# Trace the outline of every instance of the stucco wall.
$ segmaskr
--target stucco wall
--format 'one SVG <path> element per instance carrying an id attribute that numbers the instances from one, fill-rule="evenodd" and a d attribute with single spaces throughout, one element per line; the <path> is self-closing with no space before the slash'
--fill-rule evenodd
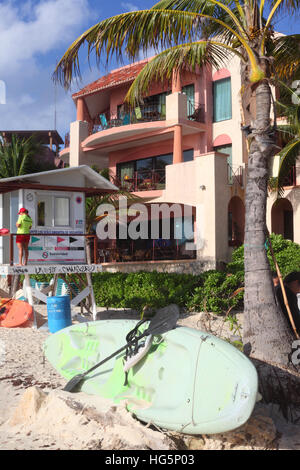
<path id="1" fill-rule="evenodd" d="M 283 197 L 287 199 L 291 203 L 293 211 L 294 240 L 294 242 L 300 244 L 300 188 L 299 186 L 292 189 L 289 189 L 284 192 Z M 269 231 L 271 232 L 272 226 L 272 209 L 274 202 L 275 204 L 276 196 L 274 195 L 269 195 L 267 202 L 267 226 Z"/>
<path id="2" fill-rule="evenodd" d="M 232 119 L 219 122 L 213 123 L 213 142 L 220 134 L 226 134 L 231 138 L 232 144 L 232 162 L 234 167 L 243 164 L 243 146 L 241 126 L 241 116 L 240 97 L 241 87 L 240 66 L 240 62 L 238 58 L 234 57 L 231 61 L 226 64 L 226 69 L 230 72 L 231 80 L 232 104 Z M 213 74 L 217 73 L 214 69 Z M 223 78 L 217 76 L 214 78 Z"/>

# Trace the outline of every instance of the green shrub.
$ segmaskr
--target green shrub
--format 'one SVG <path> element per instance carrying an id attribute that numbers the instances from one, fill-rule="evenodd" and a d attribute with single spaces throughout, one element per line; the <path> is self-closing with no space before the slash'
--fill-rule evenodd
<path id="1" fill-rule="evenodd" d="M 116 308 L 130 308 L 140 311 L 146 306 L 153 308 L 159 308 L 175 302 L 180 307 L 193 311 L 208 311 L 216 313 L 225 313 L 231 308 L 242 308 L 243 302 L 244 270 L 244 247 L 242 246 L 233 251 L 232 260 L 227 266 L 224 272 L 212 270 L 197 275 L 185 274 L 149 272 L 127 273 L 101 273 L 93 274 L 93 283 L 96 302 L 99 307 Z M 284 239 L 281 235 L 272 234 L 271 239 L 274 252 L 283 276 L 294 270 L 299 270 L 300 264 L 300 245 Z M 52 275 L 34 276 L 38 281 L 49 281 Z M 269 248 L 268 257 L 270 261 L 271 269 L 275 269 Z"/>
<path id="2" fill-rule="evenodd" d="M 93 279 L 93 284 L 95 299 L 97 305 L 108 308 L 110 307 L 115 308 L 120 308 L 125 307 L 124 300 L 124 280 L 127 274 L 119 273 L 101 273 L 97 274 L 93 274 L 92 281 Z"/>
<path id="3" fill-rule="evenodd" d="M 271 241 L 275 257 L 278 263 L 279 268 L 284 278 L 288 274 L 293 271 L 298 271 L 300 268 L 300 245 L 289 240 L 284 239 L 282 235 L 270 234 Z M 244 271 L 244 246 L 235 249 L 232 255 L 232 262 L 227 265 L 227 272 L 236 273 L 240 271 Z M 270 264 L 272 270 L 275 270 L 275 266 L 271 254 L 269 247 L 267 253 Z"/>
<path id="4" fill-rule="evenodd" d="M 234 274 L 216 271 L 210 271 L 203 274 L 203 286 L 195 288 L 193 295 L 187 303 L 187 307 L 190 311 L 194 310 L 218 313 L 225 313 L 229 308 L 241 306 L 243 298 L 243 292 L 241 291 L 235 296 L 232 295 L 236 290 L 243 286 L 244 276 L 241 272 Z"/>

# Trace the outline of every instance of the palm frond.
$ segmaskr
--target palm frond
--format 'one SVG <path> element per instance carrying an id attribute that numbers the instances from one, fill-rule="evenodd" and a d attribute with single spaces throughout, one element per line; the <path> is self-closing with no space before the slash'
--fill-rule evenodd
<path id="1" fill-rule="evenodd" d="M 298 78 L 297 75 L 298 75 L 300 79 L 300 34 L 295 34 L 287 36 L 283 36 L 273 39 L 273 50 L 272 54 L 274 58 L 274 66 L 276 73 L 279 78 L 284 78 L 293 77 L 294 79 Z"/>
<path id="2" fill-rule="evenodd" d="M 147 92 L 150 85 L 153 81 L 159 81 L 163 82 L 170 79 L 174 70 L 178 71 L 184 69 L 188 69 L 195 73 L 196 68 L 208 64 L 211 66 L 218 68 L 224 64 L 228 59 L 229 54 L 238 55 L 242 58 L 238 52 L 226 44 L 214 41 L 199 41 L 194 43 L 175 46 L 160 53 L 148 62 L 137 77 L 129 89 L 126 99 L 133 105 L 137 103 L 143 95 Z"/>
<path id="3" fill-rule="evenodd" d="M 124 56 L 133 61 L 137 59 L 142 50 L 145 54 L 150 48 L 157 52 L 160 48 L 167 48 L 174 44 L 192 40 L 201 34 L 201 18 L 197 13 L 181 11 L 163 10 L 141 10 L 134 12 L 129 12 L 106 19 L 94 25 L 81 35 L 69 48 L 59 62 L 54 73 L 54 79 L 58 80 L 66 86 L 70 85 L 72 78 L 81 76 L 79 58 L 79 49 L 86 44 L 88 48 L 87 55 L 89 60 L 93 51 L 97 62 L 99 65 L 100 56 L 105 53 L 107 65 L 113 55 L 121 63 Z"/>
<path id="4" fill-rule="evenodd" d="M 121 63 L 126 56 L 130 61 L 136 61 L 141 53 L 146 54 L 151 49 L 156 53 L 170 48 L 178 44 L 190 44 L 203 38 L 208 39 L 211 34 L 229 45 L 234 40 L 244 48 L 248 55 L 254 72 L 258 75 L 260 71 L 254 54 L 247 41 L 247 36 L 239 17 L 239 9 L 232 6 L 231 2 L 212 0 L 183 0 L 179 1 L 163 0 L 149 10 L 143 10 L 121 14 L 98 23 L 81 35 L 68 49 L 58 64 L 54 74 L 54 79 L 60 81 L 66 88 L 70 85 L 72 78 L 81 76 L 79 58 L 79 51 L 82 46 L 87 45 L 87 56 L 89 61 L 93 52 L 98 66 L 100 62 L 100 56 L 105 55 L 107 65 L 113 56 Z M 211 24 L 217 24 L 216 29 L 211 28 Z M 171 9 L 162 8 L 165 6 Z"/>
<path id="5" fill-rule="evenodd" d="M 35 157 L 43 155 L 45 148 L 37 141 L 35 136 L 33 135 L 28 138 L 20 139 L 16 135 L 12 135 L 12 139 L 10 143 L 6 143 L 2 140 L 0 143 L 0 177 L 4 178 L 22 175 L 30 173 L 34 173 L 41 170 L 41 165 L 36 164 Z"/>

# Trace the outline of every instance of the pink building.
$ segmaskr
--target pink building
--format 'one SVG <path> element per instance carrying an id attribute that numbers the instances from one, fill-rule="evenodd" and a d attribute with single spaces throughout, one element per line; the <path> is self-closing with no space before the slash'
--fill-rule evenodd
<path id="1" fill-rule="evenodd" d="M 131 108 L 124 102 L 126 94 L 133 80 L 145 65 L 144 61 L 120 68 L 86 86 L 72 97 L 77 108 L 77 120 L 71 124 L 69 145 L 60 153 L 61 158 L 72 167 L 84 164 L 110 169 L 112 180 L 117 186 L 138 196 L 147 205 L 149 218 L 157 218 L 159 227 L 155 237 L 149 235 L 148 240 L 123 240 L 117 233 L 117 241 L 100 241 L 100 252 L 105 261 L 115 261 L 124 262 L 124 269 L 140 269 L 143 261 L 142 269 L 164 269 L 188 272 L 198 271 L 203 268 L 213 268 L 229 260 L 233 247 L 238 246 L 243 242 L 245 169 L 247 162 L 247 150 L 241 130 L 239 95 L 241 87 L 239 62 L 234 58 L 226 68 L 216 71 L 206 67 L 193 74 L 188 70 L 179 77 L 174 75 L 172 82 L 154 83 L 141 104 Z M 155 210 L 158 206 L 170 209 L 171 237 L 166 237 L 161 233 L 165 214 Z M 277 212 L 272 223 L 278 224 L 278 230 L 284 230 L 283 224 L 291 224 L 284 212 Z M 184 218 L 179 213 L 173 213 L 174 204 L 188 215 Z M 185 235 L 194 232 L 192 239 Z M 297 232 L 294 227 L 290 239 Z M 268 215 L 273 211 L 270 206 Z"/>

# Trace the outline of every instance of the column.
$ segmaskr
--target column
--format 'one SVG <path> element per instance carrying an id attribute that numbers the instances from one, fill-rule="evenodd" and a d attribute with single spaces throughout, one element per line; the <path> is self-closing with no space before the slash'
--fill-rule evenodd
<path id="1" fill-rule="evenodd" d="M 175 125 L 174 128 L 174 133 L 173 152 L 173 164 L 179 163 L 183 162 L 183 157 L 182 138 L 182 126 L 180 125 Z"/>
<path id="2" fill-rule="evenodd" d="M 177 93 L 182 91 L 181 82 L 181 80 L 180 71 L 174 69 L 173 71 L 172 82 L 172 93 Z"/>
<path id="3" fill-rule="evenodd" d="M 78 98 L 77 101 L 76 106 L 77 104 L 77 121 L 83 121 L 85 120 L 85 116 L 84 107 L 85 109 L 84 103 L 84 99 L 82 98 Z"/>

